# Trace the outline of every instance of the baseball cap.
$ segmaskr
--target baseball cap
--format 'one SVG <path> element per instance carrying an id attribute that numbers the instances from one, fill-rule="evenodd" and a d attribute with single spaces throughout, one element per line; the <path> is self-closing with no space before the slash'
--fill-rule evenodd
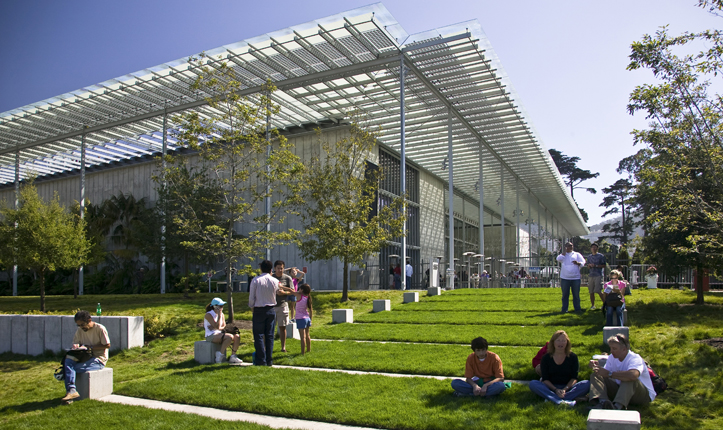
<path id="1" fill-rule="evenodd" d="M 225 302 L 219 298 L 215 298 L 211 301 L 211 305 L 216 306 L 222 306 L 226 304 L 226 302 Z"/>

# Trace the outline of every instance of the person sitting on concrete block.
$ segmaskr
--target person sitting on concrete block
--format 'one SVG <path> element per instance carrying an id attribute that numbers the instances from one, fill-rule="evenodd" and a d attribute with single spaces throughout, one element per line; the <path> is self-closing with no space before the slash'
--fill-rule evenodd
<path id="1" fill-rule="evenodd" d="M 473 352 L 467 358 L 465 368 L 465 380 L 459 379 L 454 379 L 451 384 L 454 391 L 454 396 L 472 396 L 491 397 L 502 393 L 506 388 L 504 382 L 504 376 L 502 363 L 498 355 L 488 351 L 488 343 L 486 339 L 479 337 L 472 340 L 471 345 Z"/>
<path id="2" fill-rule="evenodd" d="M 108 357 L 108 352 L 111 345 L 107 330 L 104 326 L 93 321 L 89 312 L 81 310 L 75 314 L 74 319 L 77 326 L 76 332 L 73 338 L 71 351 L 90 350 L 90 354 L 84 359 L 77 358 L 72 353 L 67 355 L 63 363 L 64 379 L 66 390 L 66 396 L 61 399 L 65 402 L 71 402 L 81 396 L 76 389 L 76 377 L 78 373 L 83 373 L 103 369 L 107 363 Z"/>
<path id="3" fill-rule="evenodd" d="M 624 334 L 617 334 L 607 339 L 610 347 L 612 358 L 608 357 L 604 367 L 600 367 L 597 360 L 590 360 L 589 365 L 593 370 L 590 380 L 591 384 L 589 398 L 593 407 L 599 409 L 613 409 L 622 410 L 627 409 L 629 404 L 641 405 L 649 403 L 655 399 L 656 395 L 646 364 L 640 355 L 630 351 L 629 341 Z M 609 397 L 613 398 L 612 403 Z"/>
<path id="4" fill-rule="evenodd" d="M 239 364 L 243 361 L 237 357 L 236 353 L 240 345 L 240 338 L 239 334 L 225 333 L 226 324 L 223 312 L 223 306 L 227 303 L 219 298 L 214 298 L 206 307 L 206 312 L 203 323 L 206 341 L 222 345 L 221 350 L 216 352 L 215 363 L 222 363 L 225 358 L 228 347 L 232 345 L 232 354 L 227 361 L 231 364 Z"/>

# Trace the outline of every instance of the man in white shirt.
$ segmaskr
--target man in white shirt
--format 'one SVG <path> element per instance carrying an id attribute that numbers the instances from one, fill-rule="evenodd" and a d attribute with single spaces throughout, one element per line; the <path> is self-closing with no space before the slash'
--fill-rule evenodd
<path id="1" fill-rule="evenodd" d="M 274 343 L 274 334 L 276 314 L 275 311 L 277 293 L 281 291 L 287 293 L 294 292 L 279 286 L 279 281 L 271 276 L 272 262 L 264 259 L 260 264 L 262 274 L 253 279 L 249 287 L 249 306 L 253 312 L 252 323 L 255 351 L 255 356 L 254 365 L 261 365 L 272 366 L 273 362 L 272 356 Z"/>
<path id="2" fill-rule="evenodd" d="M 629 350 L 629 342 L 623 333 L 608 338 L 611 354 L 604 367 L 600 367 L 598 360 L 591 360 L 589 365 L 593 370 L 590 380 L 591 384 L 589 395 L 591 404 L 596 408 L 626 410 L 629 404 L 641 405 L 649 403 L 655 399 L 656 395 L 646 364 L 640 355 Z M 612 403 L 609 397 L 613 398 Z"/>
<path id="3" fill-rule="evenodd" d="M 563 253 L 557 256 L 557 261 L 561 263 L 561 269 L 560 273 L 562 294 L 562 313 L 566 313 L 569 305 L 569 297 L 570 291 L 572 288 L 573 300 L 573 304 L 575 312 L 581 312 L 580 299 L 579 295 L 581 282 L 580 267 L 585 264 L 585 260 L 582 255 L 572 250 L 574 245 L 570 242 L 566 242 Z"/>
<path id="4" fill-rule="evenodd" d="M 413 269 L 409 261 L 407 261 L 405 268 L 405 281 L 406 281 L 405 285 L 403 289 L 411 289 L 412 277 L 413 273 Z"/>

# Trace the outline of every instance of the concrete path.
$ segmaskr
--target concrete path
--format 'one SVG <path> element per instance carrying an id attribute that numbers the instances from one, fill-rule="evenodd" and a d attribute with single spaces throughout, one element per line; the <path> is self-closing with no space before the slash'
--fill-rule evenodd
<path id="1" fill-rule="evenodd" d="M 250 422 L 280 429 L 285 428 L 311 430 L 376 430 L 378 429 L 351 426 L 338 424 L 269 416 L 255 414 L 235 411 L 229 411 L 220 409 L 180 404 L 144 399 L 129 397 L 112 394 L 96 400 L 104 402 L 146 407 L 147 408 L 194 414 L 227 421 L 239 421 Z"/>
<path id="2" fill-rule="evenodd" d="M 283 368 L 310 371 L 319 371 L 335 373 L 343 373 L 359 375 L 379 375 L 389 377 L 416 378 L 425 378 L 441 380 L 449 380 L 457 378 L 463 378 L 463 376 L 445 376 L 433 375 L 411 374 L 390 373 L 367 371 L 361 371 L 341 369 L 306 367 L 279 365 L 274 365 L 273 368 Z M 528 385 L 530 381 L 524 380 L 515 380 L 505 379 L 505 382 Z M 230 366 L 238 367 L 248 367 L 254 365 L 251 363 L 246 362 Z"/>

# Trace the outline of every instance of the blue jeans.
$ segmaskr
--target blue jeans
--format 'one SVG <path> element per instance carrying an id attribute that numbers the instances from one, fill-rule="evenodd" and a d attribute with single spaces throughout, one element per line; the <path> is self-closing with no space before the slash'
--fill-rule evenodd
<path id="1" fill-rule="evenodd" d="M 274 335 L 276 315 L 275 310 L 273 306 L 265 307 L 253 307 L 252 330 L 254 339 L 255 355 L 254 365 L 265 365 L 270 366 L 274 363 L 272 358 L 274 343 Z"/>
<path id="2" fill-rule="evenodd" d="M 472 386 L 462 379 L 454 379 L 451 383 L 452 388 L 463 395 L 470 396 L 474 396 L 474 394 Z M 486 397 L 498 395 L 505 391 L 506 388 L 503 381 L 498 381 L 488 386 L 486 390 Z M 480 386 L 483 384 L 479 384 Z"/>
<path id="3" fill-rule="evenodd" d="M 623 314 L 624 305 L 617 307 L 606 306 L 606 326 L 613 326 L 613 310 L 617 314 L 619 326 L 624 327 Z"/>
<path id="4" fill-rule="evenodd" d="M 411 290 L 412 278 L 411 276 L 406 276 L 406 289 L 407 289 Z"/>
<path id="5" fill-rule="evenodd" d="M 537 380 L 530 381 L 529 387 L 532 392 L 556 404 L 560 404 L 562 400 L 572 401 L 576 398 L 587 394 L 590 388 L 590 381 L 586 380 L 577 382 L 571 389 L 567 391 L 563 399 L 561 399 L 541 381 Z M 552 384 L 557 388 L 564 388 L 567 384 Z"/>
<path id="6" fill-rule="evenodd" d="M 99 359 L 95 358 L 82 362 L 77 362 L 67 357 L 64 362 L 64 380 L 66 389 L 66 393 L 76 389 L 76 374 L 103 369 L 105 366 Z"/>
<path id="7" fill-rule="evenodd" d="M 570 289 L 572 289 L 574 310 L 577 312 L 581 311 L 580 302 L 580 296 L 579 296 L 581 281 L 580 279 L 572 280 L 562 279 L 560 280 L 562 292 L 562 311 L 563 313 L 567 312 L 569 303 L 569 297 Z"/>
<path id="8" fill-rule="evenodd" d="M 401 276 L 397 274 L 394 274 L 394 281 L 395 289 L 400 290 L 401 288 Z"/>

